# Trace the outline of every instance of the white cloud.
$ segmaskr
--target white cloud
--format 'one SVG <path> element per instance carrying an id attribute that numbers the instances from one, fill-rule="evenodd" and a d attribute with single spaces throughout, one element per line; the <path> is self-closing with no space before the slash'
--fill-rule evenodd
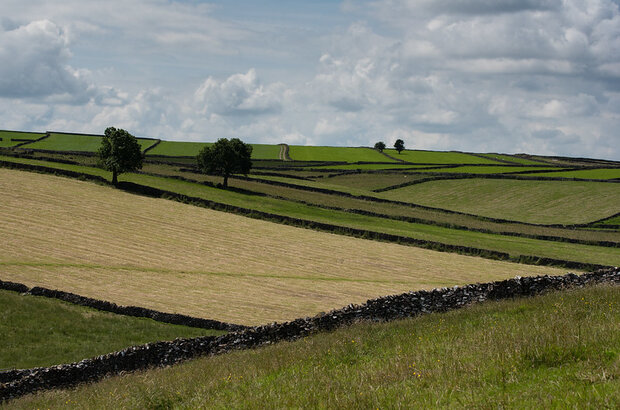
<path id="1" fill-rule="evenodd" d="M 195 99 L 202 107 L 202 112 L 223 115 L 255 115 L 275 113 L 281 109 L 281 102 L 283 90 L 282 85 L 277 83 L 263 86 L 258 79 L 255 69 L 251 69 L 245 74 L 235 74 L 220 83 L 212 77 L 207 78 L 195 93 Z"/>
<path id="2" fill-rule="evenodd" d="M 0 32 L 0 97 L 18 98 L 23 97 L 45 97 L 55 95 L 67 95 L 83 101 L 88 95 L 89 87 L 82 77 L 82 73 L 70 67 L 67 63 L 71 55 L 68 46 L 68 41 L 62 29 L 54 23 L 47 20 L 41 20 Z"/>

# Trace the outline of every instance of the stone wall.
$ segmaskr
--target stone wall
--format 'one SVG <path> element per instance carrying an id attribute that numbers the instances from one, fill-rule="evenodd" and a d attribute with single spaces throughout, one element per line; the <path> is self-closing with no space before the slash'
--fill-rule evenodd
<path id="1" fill-rule="evenodd" d="M 239 349 L 247 349 L 286 340 L 292 340 L 323 331 L 328 331 L 360 321 L 389 321 L 434 312 L 442 312 L 462 307 L 471 303 L 537 295 L 546 291 L 578 287 L 599 283 L 620 284 L 620 268 L 603 269 L 582 275 L 570 274 L 559 276 L 517 277 L 513 279 L 465 286 L 412 292 L 372 299 L 361 305 L 352 305 L 317 316 L 297 319 L 293 321 L 259 326 L 217 337 L 212 336 L 153 343 L 128 348 L 120 351 L 70 364 L 16 371 L 11 374 L 0 374 L 0 400 L 6 400 L 39 390 L 71 386 L 79 383 L 96 381 L 104 377 L 151 367 L 169 365 L 200 356 L 219 354 Z"/>

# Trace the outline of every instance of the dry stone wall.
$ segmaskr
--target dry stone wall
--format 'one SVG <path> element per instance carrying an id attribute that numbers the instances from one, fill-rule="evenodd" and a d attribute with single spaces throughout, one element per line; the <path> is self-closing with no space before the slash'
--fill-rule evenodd
<path id="1" fill-rule="evenodd" d="M 293 340 L 323 331 L 328 331 L 360 321 L 386 321 L 410 317 L 431 312 L 442 312 L 462 307 L 475 302 L 532 296 L 551 290 L 571 288 L 600 283 L 620 284 L 620 268 L 614 267 L 580 275 L 570 273 L 562 276 L 519 277 L 502 281 L 406 293 L 372 299 L 361 305 L 351 305 L 327 313 L 283 323 L 275 323 L 251 328 L 217 337 L 212 336 L 153 343 L 128 348 L 121 351 L 70 364 L 0 373 L 0 400 L 6 400 L 39 390 L 71 386 L 81 383 L 95 381 L 107 376 L 158 366 L 170 365 L 199 356 L 219 354 L 239 349 L 247 349 L 286 340 Z"/>

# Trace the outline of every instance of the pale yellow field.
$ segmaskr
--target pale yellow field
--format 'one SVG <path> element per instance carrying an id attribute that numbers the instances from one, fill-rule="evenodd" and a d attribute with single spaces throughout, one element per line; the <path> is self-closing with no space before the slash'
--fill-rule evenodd
<path id="1" fill-rule="evenodd" d="M 509 278 L 516 275 L 563 274 L 565 270 L 500 262 L 324 233 L 261 221 L 164 200 L 134 195 L 86 182 L 28 172 L 0 169 L 0 279 L 60 289 L 125 305 L 130 304 L 243 324 L 257 324 L 291 319 L 337 308 L 350 303 L 361 303 L 369 298 L 419 289 Z"/>

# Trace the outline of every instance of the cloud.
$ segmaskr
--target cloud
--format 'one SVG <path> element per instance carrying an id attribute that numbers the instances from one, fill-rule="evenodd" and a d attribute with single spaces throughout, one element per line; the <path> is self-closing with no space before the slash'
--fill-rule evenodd
<path id="1" fill-rule="evenodd" d="M 54 23 L 47 20 L 40 20 L 0 32 L 0 92 L 0 97 L 17 98 L 27 97 L 31 98 L 66 95 L 79 101 L 88 100 L 89 85 L 82 77 L 83 73 L 70 67 L 67 63 L 71 55 L 66 36 L 62 29 Z"/>
<path id="2" fill-rule="evenodd" d="M 207 78 L 195 92 L 195 100 L 201 107 L 203 113 L 212 113 L 227 116 L 238 116 L 272 114 L 281 111 L 282 88 L 281 84 L 274 83 L 264 87 L 258 79 L 255 69 L 251 68 L 246 74 L 235 74 L 220 82 L 212 77 Z"/>

